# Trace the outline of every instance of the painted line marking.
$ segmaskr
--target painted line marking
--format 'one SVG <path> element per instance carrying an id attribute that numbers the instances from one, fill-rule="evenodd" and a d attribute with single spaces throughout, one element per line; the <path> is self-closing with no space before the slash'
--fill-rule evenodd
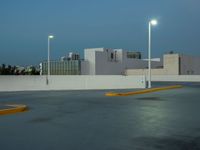
<path id="1" fill-rule="evenodd" d="M 168 90 L 173 89 L 181 88 L 184 86 L 180 85 L 172 85 L 174 86 L 170 86 L 160 87 L 148 89 L 137 91 L 130 92 L 122 93 L 109 92 L 104 95 L 106 96 L 126 96 L 135 95 L 148 93 L 160 91 L 164 90 Z"/>
<path id="2" fill-rule="evenodd" d="M 14 104 L 7 104 L 3 106 L 11 107 L 12 108 L 0 109 L 0 115 L 4 115 L 16 113 L 21 112 L 23 112 L 29 109 L 28 108 L 26 105 Z"/>

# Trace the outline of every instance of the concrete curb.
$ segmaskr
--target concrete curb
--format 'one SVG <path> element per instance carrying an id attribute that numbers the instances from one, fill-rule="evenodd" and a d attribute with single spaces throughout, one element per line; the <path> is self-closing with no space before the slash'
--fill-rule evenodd
<path id="1" fill-rule="evenodd" d="M 160 87 L 148 89 L 137 91 L 130 92 L 124 93 L 119 93 L 109 92 L 104 95 L 106 96 L 126 96 L 135 95 L 148 93 L 160 91 L 165 90 L 167 90 L 180 88 L 184 87 L 181 85 L 172 85 L 174 86 L 170 86 Z"/>
<path id="2" fill-rule="evenodd" d="M 8 104 L 4 106 L 12 107 L 10 108 L 4 109 L 0 109 L 0 115 L 13 114 L 14 113 L 23 112 L 29 109 L 28 108 L 26 105 L 12 104 Z"/>

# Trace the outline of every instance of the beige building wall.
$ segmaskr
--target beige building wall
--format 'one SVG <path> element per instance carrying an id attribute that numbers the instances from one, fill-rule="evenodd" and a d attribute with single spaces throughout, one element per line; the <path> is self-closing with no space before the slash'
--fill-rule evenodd
<path id="1" fill-rule="evenodd" d="M 181 61 L 180 69 L 181 75 L 200 75 L 200 57 L 198 56 L 192 56 L 184 55 L 180 55 L 180 63 Z"/>
<path id="2" fill-rule="evenodd" d="M 165 54 L 164 57 L 163 66 L 164 68 L 163 67 L 165 74 L 166 75 L 179 75 L 179 54 Z"/>
<path id="3" fill-rule="evenodd" d="M 154 75 L 179 75 L 179 54 L 166 54 L 165 56 L 164 54 L 163 64 L 163 68 L 155 69 L 151 69 L 151 74 Z M 148 73 L 148 69 L 127 69 L 126 71 L 126 75 L 147 75 Z"/>

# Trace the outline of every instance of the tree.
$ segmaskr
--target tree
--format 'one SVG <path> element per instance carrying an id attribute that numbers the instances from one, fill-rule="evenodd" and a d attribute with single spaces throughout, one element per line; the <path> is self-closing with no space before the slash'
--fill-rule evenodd
<path id="1" fill-rule="evenodd" d="M 12 70 L 11 72 L 12 68 L 11 65 L 8 65 L 7 69 L 6 70 L 6 74 L 8 75 L 12 75 Z"/>
<path id="2" fill-rule="evenodd" d="M 32 75 L 39 75 L 39 70 L 38 72 L 34 66 L 32 66 L 31 65 L 29 74 Z"/>
<path id="3" fill-rule="evenodd" d="M 1 71 L 1 75 L 5 75 L 6 73 L 6 65 L 4 64 L 2 64 Z"/>

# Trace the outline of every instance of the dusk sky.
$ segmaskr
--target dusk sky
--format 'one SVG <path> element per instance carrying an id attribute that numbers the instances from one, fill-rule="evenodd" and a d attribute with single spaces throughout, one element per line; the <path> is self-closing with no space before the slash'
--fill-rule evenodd
<path id="1" fill-rule="evenodd" d="M 56 37 L 51 41 L 51 59 L 57 59 L 71 51 L 80 52 L 83 58 L 83 52 L 84 48 L 104 47 L 107 48 L 121 48 L 129 50 L 141 51 L 144 59 L 147 56 L 148 24 L 149 19 L 154 18 L 158 20 L 159 24 L 152 29 L 153 39 L 152 57 L 162 57 L 162 54 L 172 50 L 176 52 L 200 56 L 200 0 L 0 0 L 0 64 L 4 63 L 14 65 L 37 65 L 47 58 L 47 38 L 48 34 L 52 34 Z"/>

